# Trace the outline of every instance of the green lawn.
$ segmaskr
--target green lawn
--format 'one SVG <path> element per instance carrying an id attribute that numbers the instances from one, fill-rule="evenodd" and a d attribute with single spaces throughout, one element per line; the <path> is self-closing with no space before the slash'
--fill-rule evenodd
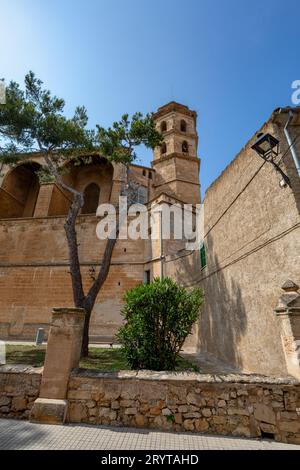
<path id="1" fill-rule="evenodd" d="M 80 368 L 95 369 L 102 371 L 111 371 L 128 370 L 129 368 L 120 348 L 112 348 L 108 349 L 102 348 L 90 348 L 89 353 L 89 357 L 80 361 Z M 45 351 L 45 346 L 41 346 L 7 345 L 6 348 L 6 360 L 7 364 L 23 364 L 30 365 L 34 367 L 40 367 L 44 365 Z M 176 371 L 186 371 L 188 370 L 197 372 L 199 371 L 198 367 L 180 356 L 176 369 Z"/>

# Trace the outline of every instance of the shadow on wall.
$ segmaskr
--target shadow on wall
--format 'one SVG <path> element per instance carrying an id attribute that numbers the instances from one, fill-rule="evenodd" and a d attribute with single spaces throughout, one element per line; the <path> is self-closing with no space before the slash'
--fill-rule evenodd
<path id="1" fill-rule="evenodd" d="M 203 308 L 199 319 L 198 330 L 198 346 L 197 348 L 199 352 L 208 352 L 225 362 L 238 368 L 243 370 L 243 362 L 239 347 L 241 339 L 246 332 L 247 326 L 247 317 L 240 286 L 229 274 L 229 270 L 219 271 L 220 265 L 218 257 L 214 254 L 212 238 L 209 234 L 206 241 L 207 251 L 207 267 L 201 271 L 200 257 L 198 253 L 193 256 L 188 256 L 181 259 L 175 270 L 175 278 L 181 285 L 192 286 L 198 286 L 203 289 L 205 298 Z M 209 275 L 209 267 L 211 267 L 211 273 L 218 271 L 216 274 Z M 228 278 L 225 277 L 228 272 Z"/>
<path id="2" fill-rule="evenodd" d="M 220 264 L 217 257 L 214 253 L 212 237 L 209 234 L 207 238 L 208 256 L 208 266 L 212 267 L 212 272 L 218 273 L 209 275 L 208 267 L 203 272 L 204 279 L 200 283 L 205 293 L 205 305 L 200 319 L 199 332 L 199 349 L 204 352 L 209 352 L 226 362 L 240 369 L 243 369 L 243 362 L 239 347 L 241 339 L 246 334 L 247 324 L 246 310 L 244 305 L 240 286 L 230 274 L 230 270 L 220 270 Z"/>

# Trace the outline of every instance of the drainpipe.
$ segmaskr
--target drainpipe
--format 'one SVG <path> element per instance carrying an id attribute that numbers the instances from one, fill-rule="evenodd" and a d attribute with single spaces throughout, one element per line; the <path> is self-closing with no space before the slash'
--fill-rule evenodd
<path id="1" fill-rule="evenodd" d="M 288 120 L 284 128 L 284 132 L 294 161 L 299 178 L 300 176 L 300 162 L 296 152 L 296 150 L 289 133 L 288 128 L 294 116 L 293 112 L 291 111 L 290 110 Z"/>

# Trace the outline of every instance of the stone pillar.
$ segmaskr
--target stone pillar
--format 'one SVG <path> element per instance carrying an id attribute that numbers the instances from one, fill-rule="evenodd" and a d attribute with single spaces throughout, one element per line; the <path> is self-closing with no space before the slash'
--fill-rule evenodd
<path id="1" fill-rule="evenodd" d="M 53 424 L 61 424 L 65 421 L 68 403 L 66 399 L 69 377 L 72 369 L 78 367 L 80 358 L 85 313 L 83 309 L 73 308 L 54 308 L 52 314 L 52 321 L 48 339 L 46 355 L 39 397 L 35 402 L 31 412 L 30 419 L 33 422 Z"/>
<path id="2" fill-rule="evenodd" d="M 116 205 L 119 203 L 119 197 L 121 193 L 123 183 L 124 185 L 126 181 L 126 168 L 124 164 L 118 163 L 113 163 L 114 170 L 112 184 L 110 203 Z"/>
<path id="3" fill-rule="evenodd" d="M 54 187 L 54 183 L 45 183 L 40 185 L 40 187 L 34 212 L 34 217 L 44 217 L 48 216 L 49 209 L 53 192 Z"/>
<path id="4" fill-rule="evenodd" d="M 275 312 L 280 322 L 282 344 L 286 360 L 286 364 L 288 373 L 296 378 L 300 379 L 300 299 L 299 286 L 289 279 L 282 287 L 284 294 L 280 297 L 279 302 L 275 310 Z"/>

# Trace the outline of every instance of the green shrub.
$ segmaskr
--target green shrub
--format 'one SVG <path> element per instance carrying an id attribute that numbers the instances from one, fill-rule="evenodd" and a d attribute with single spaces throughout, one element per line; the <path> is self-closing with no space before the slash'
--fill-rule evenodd
<path id="1" fill-rule="evenodd" d="M 174 370 L 179 353 L 187 336 L 191 333 L 192 327 L 198 317 L 203 300 L 202 289 L 196 288 L 190 291 L 178 285 L 172 280 L 168 278 L 161 280 L 157 278 L 150 284 L 141 284 L 126 293 L 124 306 L 122 312 L 126 322 L 120 329 L 118 333 L 118 338 L 123 347 L 124 353 L 128 362 L 132 369 L 169 370 Z"/>

